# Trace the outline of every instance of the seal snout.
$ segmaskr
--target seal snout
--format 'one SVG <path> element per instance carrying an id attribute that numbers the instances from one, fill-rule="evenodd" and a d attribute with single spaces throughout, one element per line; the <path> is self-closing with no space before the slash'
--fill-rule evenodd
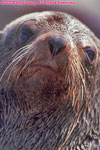
<path id="1" fill-rule="evenodd" d="M 66 48 L 66 42 L 63 37 L 60 37 L 56 35 L 53 36 L 48 39 L 48 42 L 50 46 L 50 50 L 52 55 L 55 56 L 61 52 L 62 50 Z"/>
<path id="2" fill-rule="evenodd" d="M 66 48 L 67 50 L 67 43 L 65 37 L 59 33 L 60 34 L 56 33 L 49 32 L 41 35 L 40 35 L 32 45 L 33 49 L 35 46 L 36 50 L 35 52 L 34 52 L 37 57 L 36 58 L 34 62 L 33 60 L 33 65 L 37 65 L 41 64 L 42 66 L 45 65 L 43 66 L 48 66 L 52 68 L 57 71 L 59 70 L 61 71 L 65 65 L 66 64 L 68 64 L 68 54 Z M 34 49 L 31 50 L 34 51 Z"/>

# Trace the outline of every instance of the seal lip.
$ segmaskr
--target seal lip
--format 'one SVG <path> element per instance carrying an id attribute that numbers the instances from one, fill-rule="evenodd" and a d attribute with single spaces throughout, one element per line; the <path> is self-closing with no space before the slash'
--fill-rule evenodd
<path id="1" fill-rule="evenodd" d="M 58 72 L 57 69 L 56 69 L 50 65 L 42 64 L 37 64 L 33 65 L 33 67 L 37 67 L 38 69 L 38 67 L 42 68 L 46 68 L 53 71 L 53 72 L 57 73 Z"/>

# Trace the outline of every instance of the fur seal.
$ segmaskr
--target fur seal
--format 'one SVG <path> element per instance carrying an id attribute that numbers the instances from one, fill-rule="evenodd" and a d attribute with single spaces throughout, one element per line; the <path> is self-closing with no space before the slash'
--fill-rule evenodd
<path id="1" fill-rule="evenodd" d="M 100 40 L 87 27 L 74 17 L 62 12 L 38 12 L 23 16 L 6 26 L 2 32 L 0 32 L 0 150 L 100 150 Z"/>

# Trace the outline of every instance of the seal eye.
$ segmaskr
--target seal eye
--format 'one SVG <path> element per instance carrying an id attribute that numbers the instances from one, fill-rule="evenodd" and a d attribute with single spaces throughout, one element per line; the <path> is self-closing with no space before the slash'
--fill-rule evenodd
<path id="1" fill-rule="evenodd" d="M 95 49 L 91 48 L 92 47 L 87 47 L 86 49 L 85 47 L 85 52 L 87 56 L 89 61 L 91 62 L 89 63 L 93 63 L 96 57 L 96 53 Z"/>
<path id="2" fill-rule="evenodd" d="M 23 43 L 28 41 L 33 35 L 33 34 L 32 30 L 27 26 L 26 25 L 22 26 L 20 30 L 18 35 L 18 39 L 17 40 L 19 41 L 16 41 L 20 44 L 24 44 Z"/>

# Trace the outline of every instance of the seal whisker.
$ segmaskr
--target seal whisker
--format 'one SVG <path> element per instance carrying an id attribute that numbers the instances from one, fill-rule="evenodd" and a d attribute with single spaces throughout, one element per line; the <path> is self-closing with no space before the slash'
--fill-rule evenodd
<path id="1" fill-rule="evenodd" d="M 21 59 L 25 59 L 24 65 L 20 71 L 17 77 L 16 82 L 16 84 L 18 80 L 23 71 L 35 60 L 33 51 L 27 55 L 26 55 Z M 34 50 L 35 50 L 35 49 L 34 48 Z M 30 49 L 30 51 L 31 51 L 31 50 Z M 27 54 L 27 53 L 26 52 L 26 54 Z M 30 59 L 30 57 L 31 57 L 31 58 Z M 16 65 L 17 65 L 17 64 L 16 63 Z"/>
<path id="2" fill-rule="evenodd" d="M 13 62 L 17 60 L 21 57 L 23 58 L 28 52 L 29 51 L 25 51 L 24 53 L 16 55 L 13 60 Z"/>
<path id="3" fill-rule="evenodd" d="M 14 70 L 15 70 L 18 63 L 19 62 L 23 59 L 21 58 L 16 58 L 12 63 L 13 66 L 12 67 L 10 71 L 7 79 L 7 83 L 9 83 L 9 81 Z M 9 69 L 9 68 L 8 67 L 8 69 Z"/>
<path id="4" fill-rule="evenodd" d="M 12 57 L 15 57 L 13 58 L 18 57 L 18 55 L 21 55 L 19 54 L 30 48 L 30 45 L 25 45 L 27 46 L 22 47 L 19 49 L 14 53 L 13 53 Z"/>
<path id="5" fill-rule="evenodd" d="M 13 66 L 12 67 L 11 71 L 9 72 L 9 75 L 8 75 L 8 83 L 10 79 L 11 75 L 13 71 L 16 70 L 17 65 L 23 60 L 25 61 L 26 64 L 29 57 L 29 54 L 28 53 L 30 52 L 27 50 L 27 46 L 25 50 L 23 49 L 23 51 L 24 53 L 21 54 L 21 53 L 18 53 L 18 55 L 15 56 L 14 59 L 13 59 L 12 64 Z M 28 45 L 30 47 L 30 45 Z M 27 57 L 27 59 L 25 57 Z M 24 59 L 26 59 L 26 61 Z M 30 51 L 31 51 L 31 48 Z M 15 62 L 17 62 L 15 63 Z M 24 51 L 25 51 L 25 52 Z M 14 64 L 14 65 L 13 65 Z M 17 81 L 17 80 L 16 81 Z"/>
<path id="6" fill-rule="evenodd" d="M 7 83 L 9 82 L 12 72 L 16 69 L 16 67 L 18 65 L 18 63 L 20 63 L 23 58 L 25 57 L 26 54 L 29 52 L 25 52 L 24 54 L 22 54 L 21 55 L 13 59 L 13 61 L 11 62 L 11 64 L 7 67 L 7 69 L 3 75 L 2 78 L 9 68 L 10 69 L 10 67 L 11 67 L 11 69 L 8 76 L 8 74 Z M 11 67 L 12 66 L 12 67 Z"/>
<path id="7" fill-rule="evenodd" d="M 72 60 L 72 65 L 71 66 L 73 71 L 72 72 L 74 73 L 72 73 L 74 77 L 73 79 L 74 83 L 73 81 L 73 88 L 75 86 L 76 87 L 73 91 L 74 94 L 74 90 L 75 91 L 80 90 L 79 86 L 80 88 L 80 84 L 82 88 L 81 81 L 82 81 L 84 89 L 85 87 L 85 78 L 84 80 L 85 75 L 82 75 L 81 71 L 82 72 L 83 71 L 84 72 L 82 65 L 79 60 L 80 59 L 76 57 L 76 59 L 75 57 L 73 62 Z M 78 93 L 78 98 L 77 99 L 76 97 L 77 101 L 75 101 L 75 95 L 72 97 L 74 97 L 73 101 L 73 105 L 75 109 L 76 104 L 78 104 L 77 107 L 77 112 L 79 109 L 79 101 L 80 97 Z M 78 77 L 76 79 L 75 75 L 76 76 Z M 74 80 L 77 79 L 77 81 Z M 79 92 L 75 92 L 76 93 L 77 93 Z M 75 74 L 76 71 L 76 75 Z"/>
<path id="8" fill-rule="evenodd" d="M 18 53 L 18 56 L 17 54 L 11 63 L 10 63 L 3 73 L 0 78 L 0 83 L 1 81 L 2 80 L 4 76 L 7 72 L 9 69 L 15 62 L 16 61 L 19 59 L 19 62 L 21 60 L 20 57 L 21 57 L 28 53 L 27 51 L 25 52 L 23 52 L 25 53 L 19 56 L 20 53 Z M 26 46 L 20 49 L 11 56 L 14 57 L 14 56 L 17 52 L 23 50 L 21 51 L 25 51 L 29 46 Z M 25 47 L 26 47 L 26 48 L 25 49 Z M 9 78 L 9 77 L 8 76 L 8 78 Z"/>

